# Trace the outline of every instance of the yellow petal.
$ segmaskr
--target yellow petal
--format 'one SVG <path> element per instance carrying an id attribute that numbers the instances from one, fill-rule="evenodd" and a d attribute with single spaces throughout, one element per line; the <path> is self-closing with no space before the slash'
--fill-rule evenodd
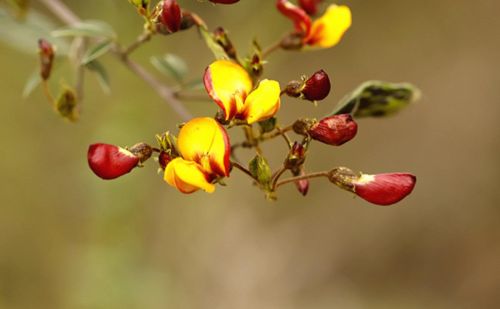
<path id="1" fill-rule="evenodd" d="M 205 172 L 219 176 L 229 176 L 230 162 L 230 142 L 226 130 L 216 121 L 213 118 L 203 117 L 201 118 L 195 118 L 186 123 L 179 132 L 177 143 L 179 151 L 184 159 L 196 162 L 200 164 Z"/>
<path id="2" fill-rule="evenodd" d="M 204 77 L 204 84 L 207 91 L 210 96 L 221 108 L 224 112 L 226 120 L 230 119 L 239 112 L 237 101 L 243 102 L 246 97 L 253 87 L 252 79 L 246 70 L 239 65 L 231 61 L 225 60 L 219 60 L 214 62 L 206 69 Z"/>
<path id="3" fill-rule="evenodd" d="M 258 87 L 252 92 L 250 94 L 245 101 L 243 115 L 249 124 L 267 119 L 275 115 L 280 106 L 280 86 L 277 81 L 265 79 L 261 81 Z"/>
<path id="4" fill-rule="evenodd" d="M 336 45 L 341 39 L 344 34 L 349 28 L 352 22 L 351 10 L 346 5 L 339 6 L 332 4 L 328 8 L 324 15 L 313 23 L 309 36 L 305 39 L 305 43 L 311 46 L 327 48 Z"/>
<path id="5" fill-rule="evenodd" d="M 207 177 L 198 164 L 194 162 L 185 160 L 181 158 L 175 158 L 174 160 L 170 161 L 166 167 L 164 175 L 164 180 L 170 185 L 174 187 L 183 193 L 192 193 L 200 189 L 210 193 L 214 192 L 215 186 L 207 181 Z"/>

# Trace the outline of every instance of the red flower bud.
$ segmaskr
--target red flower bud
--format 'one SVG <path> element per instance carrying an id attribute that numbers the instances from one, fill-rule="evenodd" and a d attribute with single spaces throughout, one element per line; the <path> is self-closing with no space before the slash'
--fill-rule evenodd
<path id="1" fill-rule="evenodd" d="M 114 145 L 98 143 L 89 146 L 87 159 L 90 168 L 96 175 L 103 179 L 113 179 L 128 173 L 139 164 L 140 158 L 129 151 L 123 148 Z"/>
<path id="2" fill-rule="evenodd" d="M 208 0 L 213 3 L 226 4 L 233 4 L 239 2 L 239 0 Z"/>
<path id="3" fill-rule="evenodd" d="M 411 193 L 416 183 L 416 178 L 414 175 L 406 173 L 384 173 L 386 174 L 368 175 L 364 174 L 355 181 L 353 182 L 354 186 L 354 192 L 359 196 L 367 201 L 377 205 L 387 206 L 398 202 Z"/>
<path id="4" fill-rule="evenodd" d="M 295 181 L 295 184 L 298 191 L 304 196 L 306 196 L 308 192 L 309 186 L 309 181 L 308 179 L 305 179 L 301 180 Z M 302 170 L 297 174 L 293 174 L 296 176 L 301 176 L 305 175 L 305 174 L 304 170 Z"/>
<path id="5" fill-rule="evenodd" d="M 316 15 L 318 11 L 318 7 L 319 3 L 323 0 L 299 0 L 299 5 L 307 14 L 312 15 Z"/>
<path id="6" fill-rule="evenodd" d="M 327 117 L 312 125 L 307 131 L 307 132 L 313 139 L 330 145 L 339 146 L 349 141 L 354 138 L 357 133 L 357 125 L 350 114 L 341 114 Z"/>
<path id="7" fill-rule="evenodd" d="M 163 170 L 165 169 L 167 165 L 173 158 L 171 155 L 164 151 L 161 151 L 158 157 L 158 161 L 160 166 Z"/>
<path id="8" fill-rule="evenodd" d="M 304 98 L 311 101 L 317 101 L 325 99 L 328 95 L 331 89 L 331 85 L 329 77 L 327 73 L 323 70 L 319 70 L 312 75 L 305 83 L 305 85 L 301 92 Z"/>
<path id="9" fill-rule="evenodd" d="M 182 13 L 180 8 L 176 0 L 164 0 L 163 3 L 161 15 L 160 20 L 162 24 L 166 26 L 169 31 L 173 33 L 179 31 L 181 28 L 182 17 Z"/>
<path id="10" fill-rule="evenodd" d="M 295 30 L 299 33 L 303 33 L 305 37 L 309 34 L 311 27 L 312 23 L 310 18 L 304 10 L 286 0 L 277 0 L 276 5 L 278 9 L 283 15 L 292 20 L 295 26 Z"/>
<path id="11" fill-rule="evenodd" d="M 43 80 L 45 80 L 49 79 L 52 68 L 55 53 L 53 45 L 47 41 L 43 39 L 39 39 L 38 43 L 40 60 L 40 75 Z"/>

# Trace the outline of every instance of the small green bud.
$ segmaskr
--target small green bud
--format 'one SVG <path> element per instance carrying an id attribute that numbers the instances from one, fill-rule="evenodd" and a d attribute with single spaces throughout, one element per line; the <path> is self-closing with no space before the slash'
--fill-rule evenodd
<path id="1" fill-rule="evenodd" d="M 266 159 L 260 155 L 256 155 L 249 163 L 249 171 L 264 189 L 270 190 L 270 184 L 272 177 L 272 173 L 268 163 Z"/>
<path id="2" fill-rule="evenodd" d="M 79 114 L 77 106 L 77 101 L 75 92 L 70 88 L 64 87 L 62 91 L 57 98 L 55 103 L 55 107 L 57 111 L 63 118 L 67 119 L 72 122 L 76 122 L 79 118 Z"/>

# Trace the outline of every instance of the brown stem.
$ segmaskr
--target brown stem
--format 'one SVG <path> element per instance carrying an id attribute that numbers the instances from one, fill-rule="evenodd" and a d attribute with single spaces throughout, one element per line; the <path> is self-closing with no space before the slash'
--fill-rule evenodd
<path id="1" fill-rule="evenodd" d="M 285 167 L 281 167 L 275 174 L 272 181 L 271 191 L 274 192 L 276 190 L 279 178 L 282 176 L 287 169 Z"/>
<path id="2" fill-rule="evenodd" d="M 258 182 L 258 180 L 252 175 L 250 171 L 238 163 L 236 162 L 231 162 L 231 164 L 233 167 L 238 169 L 250 177 L 255 181 Z"/>
<path id="3" fill-rule="evenodd" d="M 152 38 L 153 34 L 151 31 L 147 30 L 145 30 L 145 32 L 140 35 L 136 40 L 122 51 L 123 54 L 128 56 L 129 55 L 139 47 L 143 44 L 148 41 Z"/>
<path id="4" fill-rule="evenodd" d="M 324 171 L 320 172 L 312 173 L 294 177 L 288 178 L 283 180 L 279 182 L 277 182 L 276 187 L 277 188 L 285 184 L 301 180 L 314 178 L 323 177 L 328 177 L 328 171 Z"/>
<path id="5" fill-rule="evenodd" d="M 162 99 L 169 104 L 172 109 L 181 117 L 183 121 L 188 121 L 193 117 L 190 112 L 186 109 L 181 101 L 177 99 L 175 94 L 169 87 L 165 85 L 160 81 L 153 75 L 136 62 L 134 62 L 122 54 L 118 52 L 118 56 L 126 67 L 127 67 L 134 73 L 142 79 L 153 88 Z"/>
<path id="6" fill-rule="evenodd" d="M 258 138 L 260 142 L 261 141 L 265 141 L 271 139 L 272 139 L 281 135 L 283 136 L 285 133 L 290 131 L 293 129 L 293 125 L 289 125 L 289 126 L 282 128 L 276 128 L 276 131 L 270 133 L 264 134 L 263 134 Z M 290 144 L 290 141 L 288 137 L 286 136 L 284 136 L 288 143 Z"/>
<path id="7" fill-rule="evenodd" d="M 267 58 L 270 54 L 276 51 L 281 48 L 281 40 L 280 40 L 276 42 L 264 49 L 262 53 L 262 57 L 263 59 Z"/>

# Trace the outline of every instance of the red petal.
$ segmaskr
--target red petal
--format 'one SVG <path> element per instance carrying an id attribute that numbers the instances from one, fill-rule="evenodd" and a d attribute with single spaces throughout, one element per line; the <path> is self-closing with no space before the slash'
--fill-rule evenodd
<path id="1" fill-rule="evenodd" d="M 277 0 L 276 6 L 281 13 L 285 16 L 293 21 L 295 26 L 296 31 L 300 33 L 304 33 L 306 37 L 310 31 L 312 23 L 310 18 L 304 10 L 294 5 L 286 0 Z"/>
<path id="2" fill-rule="evenodd" d="M 89 146 L 88 153 L 88 157 L 87 157 L 89 166 L 96 175 L 103 179 L 113 179 L 130 172 L 133 168 L 137 166 L 139 162 L 139 158 L 131 153 L 127 150 L 117 146 L 108 144 L 98 143 Z"/>
<path id="3" fill-rule="evenodd" d="M 398 202 L 411 193 L 416 183 L 416 176 L 406 173 L 384 173 L 386 174 L 368 175 L 362 175 L 357 182 L 354 183 L 354 190 L 357 195 L 371 203 L 384 206 L 393 204 Z"/>

